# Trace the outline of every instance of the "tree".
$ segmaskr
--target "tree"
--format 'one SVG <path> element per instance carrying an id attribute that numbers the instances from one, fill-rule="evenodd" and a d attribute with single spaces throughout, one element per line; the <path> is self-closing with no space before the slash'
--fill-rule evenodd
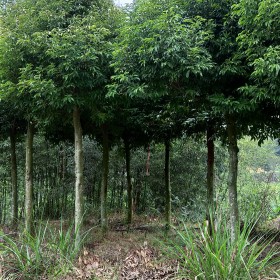
<path id="1" fill-rule="evenodd" d="M 94 8 L 92 12 L 88 11 L 88 15 L 74 17 L 70 25 L 66 29 L 54 28 L 51 33 L 42 34 L 49 42 L 50 47 L 46 51 L 46 56 L 45 61 L 49 64 L 45 66 L 47 77 L 51 71 L 50 77 L 59 89 L 55 106 L 62 108 L 73 109 L 73 119 L 76 149 L 75 147 L 76 190 L 75 215 L 75 228 L 79 234 L 84 214 L 83 205 L 83 164 L 82 131 L 80 116 L 81 111 L 84 110 L 91 99 L 95 100 L 102 93 L 102 89 L 108 80 L 108 61 L 109 43 L 107 39 L 110 34 L 109 30 L 102 26 L 102 24 L 98 19 L 97 12 Z M 79 243 L 79 237 L 76 242 Z M 40 35 L 39 40 L 41 41 Z"/>
<path id="2" fill-rule="evenodd" d="M 75 227 L 77 232 L 82 224 L 83 208 L 83 178 L 82 131 L 80 117 L 80 112 L 91 97 L 100 93 L 99 89 L 106 84 L 108 70 L 107 61 L 110 43 L 106 39 L 110 31 L 103 26 L 99 13 L 110 9 L 113 5 L 110 1 L 102 3 L 89 1 L 49 2 L 47 6 L 41 1 L 24 0 L 11 5 L 6 15 L 7 40 L 17 46 L 18 54 L 17 61 L 22 61 L 20 72 L 17 67 L 13 68 L 19 72 L 16 76 L 15 84 L 25 103 L 30 109 L 28 116 L 30 129 L 36 118 L 35 112 L 43 111 L 45 115 L 45 121 L 48 114 L 52 114 L 53 110 L 65 109 L 72 112 L 73 124 L 75 132 L 76 154 L 76 194 Z M 27 141 L 30 145 L 33 141 Z M 24 14 L 19 13 L 23 10 Z M 27 178 L 31 178 L 28 174 Z"/>
<path id="3" fill-rule="evenodd" d="M 204 46 L 207 39 L 211 36 L 211 32 L 206 27 L 202 18 L 191 18 L 185 17 L 175 1 L 148 1 L 139 0 L 134 3 L 128 19 L 121 29 L 118 43 L 115 46 L 113 67 L 114 66 L 116 74 L 113 79 L 116 81 L 116 86 L 111 88 L 111 94 L 126 94 L 135 98 L 135 96 L 157 100 L 159 96 L 164 95 L 177 96 L 184 95 L 186 89 L 186 85 L 194 78 L 202 75 L 203 72 L 211 67 L 210 57 L 207 52 Z M 169 179 L 166 180 L 167 205 L 171 205 L 170 204 L 170 197 L 171 199 Z M 168 158 L 166 158 L 167 162 L 166 167 L 166 176 L 169 177 Z M 170 139 L 167 137 L 164 141 L 169 143 Z M 169 145 L 168 143 L 166 155 L 169 156 L 168 149 Z M 170 223 L 170 218 L 168 218 L 167 224 Z M 169 206 L 165 210 L 169 211 Z M 166 216 L 170 217 L 170 213 Z"/>
<path id="4" fill-rule="evenodd" d="M 199 115 L 206 115 L 205 119 L 208 124 L 208 133 L 215 128 L 214 133 L 227 144 L 229 155 L 228 191 L 230 210 L 230 216 L 231 238 L 235 240 L 237 233 L 239 219 L 238 214 L 237 196 L 238 152 L 237 139 L 248 132 L 247 128 L 250 123 L 252 110 L 247 99 L 240 93 L 239 88 L 245 85 L 248 78 L 248 68 L 242 59 L 236 39 L 240 31 L 238 24 L 238 19 L 232 14 L 232 6 L 236 1 L 211 1 L 206 2 L 193 0 L 185 3 L 185 10 L 186 14 L 201 16 L 213 24 L 213 39 L 207 43 L 207 48 L 212 57 L 214 66 L 201 80 L 200 87 L 198 93 L 198 100 L 202 100 L 203 105 Z M 212 173 L 210 166 L 208 166 L 209 200 L 211 200 L 212 186 L 211 178 L 210 174 Z M 210 151 L 213 145 L 209 143 Z M 209 201 L 208 204 L 214 204 Z"/>
<path id="5" fill-rule="evenodd" d="M 18 223 L 18 177 L 18 172 L 17 149 L 17 143 L 20 137 L 26 129 L 26 124 L 23 118 L 23 112 L 20 110 L 12 107 L 14 104 L 13 99 L 5 99 L 0 101 L 0 115 L 1 135 L 3 140 L 7 137 L 9 138 L 10 146 L 10 159 L 11 197 L 11 223 L 13 227 L 17 227 Z M 1 96 L 5 96 L 4 93 L 4 88 L 0 88 Z"/>
<path id="6" fill-rule="evenodd" d="M 34 131 L 34 125 L 30 119 L 32 108 L 27 105 L 30 100 L 28 95 L 24 98 L 16 98 L 17 94 L 23 92 L 23 86 L 19 90 L 17 86 L 19 82 L 19 77 L 25 73 L 21 73 L 19 68 L 23 66 L 25 62 L 21 48 L 16 45 L 16 44 L 20 37 L 22 31 L 21 26 L 13 30 L 14 26 L 14 22 L 17 18 L 19 9 L 22 8 L 23 3 L 16 4 L 12 3 L 6 4 L 5 9 L 3 11 L 3 19 L 1 26 L 2 35 L 3 35 L 1 43 L 1 52 L 3 56 L 1 62 L 1 91 L 4 98 L 13 102 L 13 107 L 23 108 L 26 110 L 25 117 L 28 121 L 28 127 L 26 143 L 26 170 L 25 183 L 26 187 L 25 206 L 25 227 L 28 232 L 32 233 L 32 222 L 33 208 L 32 197 L 33 193 L 32 174 L 32 167 L 33 163 L 32 158 L 32 146 Z M 13 172 L 13 179 L 17 173 Z M 15 158 L 13 155 L 13 161 Z"/>
<path id="7" fill-rule="evenodd" d="M 141 108 L 144 104 L 140 101 L 140 107 L 137 98 L 131 98 L 127 96 L 118 98 L 119 106 L 123 105 L 122 114 L 118 114 L 119 123 L 119 128 L 124 147 L 125 161 L 126 170 L 127 190 L 127 214 L 126 221 L 129 226 L 132 223 L 134 211 L 134 202 L 133 193 L 138 193 L 139 195 L 140 190 L 136 190 L 132 183 L 131 164 L 131 160 L 132 150 L 140 146 L 147 145 L 149 138 L 145 130 L 145 126 L 143 112 Z"/>
<path id="8" fill-rule="evenodd" d="M 246 99 L 247 107 L 254 114 L 250 120 L 250 124 L 248 133 L 253 139 L 257 139 L 261 144 L 268 136 L 277 137 L 279 134 L 279 80 L 279 73 L 280 65 L 279 61 L 280 53 L 279 45 L 280 41 L 279 32 L 280 28 L 279 21 L 279 14 L 280 10 L 279 1 L 270 0 L 250 1 L 241 1 L 233 6 L 234 16 L 238 18 L 239 26 L 242 28 L 239 33 L 237 39 L 239 46 L 239 60 L 246 62 L 248 71 L 248 79 L 246 84 L 240 85 L 239 92 L 243 99 Z"/>
<path id="9" fill-rule="evenodd" d="M 101 125 L 102 137 L 102 152 L 103 156 L 102 161 L 102 178 L 101 193 L 100 191 L 101 197 L 101 226 L 104 236 L 107 232 L 108 228 L 107 205 L 108 182 L 109 168 L 109 152 L 110 148 L 109 143 L 108 126 L 107 124 L 103 124 Z"/>
<path id="10" fill-rule="evenodd" d="M 242 1 L 235 5 L 235 12 L 239 19 L 239 23 L 242 29 L 238 37 L 238 42 L 240 47 L 243 52 L 243 57 L 249 65 L 251 71 L 250 80 L 247 85 L 243 86 L 241 89 L 243 93 L 250 101 L 251 105 L 260 116 L 259 123 L 255 124 L 256 129 L 252 128 L 260 141 L 260 143 L 269 136 L 277 137 L 279 134 L 279 112 L 280 96 L 279 92 L 280 48 L 280 39 L 279 35 L 280 27 L 279 20 L 280 16 L 279 14 L 280 10 L 279 1 L 275 0 Z"/>

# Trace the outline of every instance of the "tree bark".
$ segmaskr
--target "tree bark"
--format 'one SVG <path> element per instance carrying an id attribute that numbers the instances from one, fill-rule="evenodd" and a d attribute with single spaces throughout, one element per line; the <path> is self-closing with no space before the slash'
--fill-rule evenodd
<path id="1" fill-rule="evenodd" d="M 142 182 L 140 176 L 141 178 L 141 169 L 138 169 L 137 171 L 135 183 L 135 193 L 134 204 L 134 208 L 137 213 L 140 213 L 141 209 L 141 194 L 142 186 Z"/>
<path id="2" fill-rule="evenodd" d="M 165 144 L 165 214 L 166 230 L 168 230 L 170 229 L 171 221 L 171 193 L 170 174 L 170 147 L 171 147 L 169 139 L 166 139 Z"/>
<path id="3" fill-rule="evenodd" d="M 125 136 L 124 141 L 125 150 L 126 168 L 127 187 L 127 224 L 131 224 L 132 223 L 133 211 L 133 193 L 131 177 L 131 160 L 130 147 L 128 139 Z"/>
<path id="4" fill-rule="evenodd" d="M 100 196 L 101 196 L 101 227 L 103 234 L 106 234 L 108 229 L 107 208 L 107 202 L 108 184 L 109 164 L 109 141 L 107 127 L 106 125 L 103 125 L 102 128 L 103 144 L 102 142 L 103 149 L 103 153 L 102 174 L 102 180 Z"/>
<path id="5" fill-rule="evenodd" d="M 60 211 L 61 211 L 60 215 L 62 215 L 62 213 L 66 213 L 67 209 L 67 194 L 68 196 L 67 190 L 65 185 L 65 181 L 66 163 L 65 144 L 66 143 L 62 143 L 60 147 L 60 157 L 59 163 L 60 161 L 59 174 L 59 182 L 62 193 L 61 198 L 61 206 Z"/>
<path id="6" fill-rule="evenodd" d="M 18 219 L 18 192 L 17 173 L 17 167 L 16 148 L 16 128 L 14 123 L 10 130 L 10 140 L 11 160 L 11 174 L 12 194 L 12 202 L 11 206 L 12 218 L 12 227 L 16 227 Z"/>
<path id="7" fill-rule="evenodd" d="M 238 154 L 239 150 L 238 148 L 237 141 L 236 124 L 234 118 L 228 115 L 227 120 L 227 126 L 228 142 L 229 162 L 228 185 L 229 202 L 230 210 L 230 221 L 231 241 L 235 241 L 237 237 L 239 220 L 238 206 L 237 195 L 237 186 L 238 164 Z"/>
<path id="8" fill-rule="evenodd" d="M 214 133 L 213 129 L 210 124 L 207 130 L 207 204 L 206 215 L 206 219 L 208 222 L 209 230 L 209 234 L 212 235 L 212 231 L 213 227 L 212 223 L 214 218 L 213 212 L 214 208 L 214 168 L 215 152 L 214 141 L 213 139 Z"/>
<path id="9" fill-rule="evenodd" d="M 34 129 L 34 125 L 30 120 L 28 123 L 27 133 L 26 144 L 26 153 L 25 186 L 25 229 L 27 233 L 32 234 L 33 234 L 33 149 Z"/>
<path id="10" fill-rule="evenodd" d="M 84 201 L 83 194 L 84 190 L 83 181 L 84 157 L 83 152 L 82 129 L 80 117 L 80 112 L 79 108 L 75 105 L 73 112 L 74 140 L 75 138 L 75 220 L 75 231 L 76 235 L 75 242 L 75 246 L 78 247 L 80 243 L 81 239 L 81 235 L 83 223 L 84 207 Z"/>

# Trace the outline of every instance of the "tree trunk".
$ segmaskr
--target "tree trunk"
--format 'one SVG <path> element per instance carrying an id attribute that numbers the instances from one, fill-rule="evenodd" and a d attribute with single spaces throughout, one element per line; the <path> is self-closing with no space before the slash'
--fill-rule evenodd
<path id="1" fill-rule="evenodd" d="M 214 208 L 214 166 L 215 152 L 214 141 L 213 139 L 214 133 L 213 129 L 210 124 L 207 130 L 207 204 L 206 215 L 206 219 L 208 222 L 209 230 L 209 234 L 212 235 L 212 231 L 213 227 L 212 223 L 214 218 L 213 212 Z"/>
<path id="2" fill-rule="evenodd" d="M 61 205 L 60 210 L 60 214 L 59 214 L 61 217 L 63 212 L 64 214 L 67 210 L 66 205 L 67 198 L 66 200 L 67 195 L 67 191 L 65 187 L 65 164 L 65 144 L 63 143 L 61 143 L 59 152 L 59 156 L 58 179 L 59 184 L 61 193 L 60 198 L 61 202 L 60 203 Z"/>
<path id="3" fill-rule="evenodd" d="M 149 176 L 150 174 L 150 144 L 148 147 L 147 157 L 146 166 L 146 176 Z"/>
<path id="4" fill-rule="evenodd" d="M 171 221 L 171 193 L 170 174 L 170 141 L 168 138 L 165 142 L 165 214 L 166 230 L 168 230 L 170 229 Z"/>
<path id="5" fill-rule="evenodd" d="M 141 209 L 140 205 L 141 203 L 141 191 L 142 187 L 141 174 L 141 169 L 138 169 L 137 172 L 135 183 L 135 193 L 134 204 L 134 208 L 137 213 L 140 213 Z"/>
<path id="6" fill-rule="evenodd" d="M 124 183 L 125 171 L 125 167 L 123 167 L 122 170 L 122 177 L 120 185 L 119 193 L 118 202 L 118 209 L 121 210 L 123 209 L 123 201 L 124 187 Z"/>
<path id="7" fill-rule="evenodd" d="M 17 174 L 17 167 L 16 148 L 16 128 L 14 123 L 10 131 L 10 138 L 11 158 L 11 174 L 12 194 L 12 202 L 11 206 L 12 218 L 12 225 L 14 228 L 17 224 L 18 218 L 18 193 Z"/>
<path id="8" fill-rule="evenodd" d="M 235 121 L 232 117 L 228 116 L 227 119 L 227 127 L 228 141 L 229 163 L 228 186 L 229 199 L 230 213 L 230 221 L 231 241 L 235 241 L 237 237 L 238 226 L 239 222 L 238 206 L 237 197 L 237 186 L 238 164 L 238 154 L 239 150 L 238 148 L 237 141 L 236 126 Z"/>
<path id="9" fill-rule="evenodd" d="M 5 184 L 2 188 L 2 193 L 1 197 L 2 201 L 2 209 L 1 224 L 5 224 L 6 220 L 7 208 L 6 209 L 7 203 L 7 188 Z"/>
<path id="10" fill-rule="evenodd" d="M 124 141 L 125 150 L 126 168 L 127 187 L 127 224 L 131 224 L 132 223 L 133 211 L 133 197 L 132 193 L 133 193 L 132 187 L 131 174 L 131 158 L 129 142 L 127 138 L 125 136 Z"/>
<path id="11" fill-rule="evenodd" d="M 107 234 L 106 233 L 108 229 L 107 210 L 107 200 L 108 184 L 109 164 L 109 144 L 108 133 L 106 125 L 103 125 L 102 128 L 103 144 L 102 142 L 103 149 L 103 153 L 102 174 L 102 180 L 100 196 L 101 196 L 101 227 L 103 234 Z"/>
<path id="12" fill-rule="evenodd" d="M 33 234 L 33 149 L 34 129 L 34 125 L 30 120 L 28 123 L 27 133 L 26 144 L 26 150 L 25 183 L 25 229 L 29 234 Z"/>
<path id="13" fill-rule="evenodd" d="M 75 246 L 78 247 L 80 243 L 81 239 L 81 234 L 83 222 L 84 207 L 83 188 L 83 176 L 84 160 L 83 149 L 82 132 L 82 128 L 80 118 L 80 113 L 79 108 L 75 105 L 73 112 L 74 140 L 75 138 L 75 234 L 76 232 Z"/>

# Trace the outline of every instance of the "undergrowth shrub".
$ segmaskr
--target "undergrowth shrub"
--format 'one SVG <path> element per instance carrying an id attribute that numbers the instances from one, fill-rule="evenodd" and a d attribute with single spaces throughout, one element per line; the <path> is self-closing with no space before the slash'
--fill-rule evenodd
<path id="1" fill-rule="evenodd" d="M 227 227 L 225 222 L 219 221 L 213 229 L 211 237 L 209 234 L 209 228 L 201 226 L 198 228 L 183 226 L 183 230 L 176 230 L 176 238 L 173 240 L 169 240 L 167 247 L 168 252 L 179 261 L 180 266 L 179 273 L 180 279 L 222 280 L 251 279 L 266 279 L 260 277 L 270 274 L 280 263 L 280 259 L 276 256 L 280 252 L 271 245 L 271 241 L 261 237 L 256 238 L 252 237 L 252 232 L 256 222 L 246 222 L 242 230 L 238 235 L 236 241 L 231 241 L 230 236 L 230 231 Z M 273 271 L 274 275 L 279 272 Z M 270 278 L 274 280 L 279 278 Z"/>
<path id="2" fill-rule="evenodd" d="M 32 276 L 40 275 L 50 267 L 53 266 L 53 259 L 50 255 L 50 251 L 46 245 L 46 234 L 47 226 L 43 227 L 39 226 L 34 238 L 31 234 L 26 232 L 22 233 L 21 232 L 17 238 L 12 237 L 9 235 L 4 235 L 0 238 L 4 241 L 0 244 L 0 248 L 4 257 L 3 266 L 7 275 L 17 277 L 21 276 L 27 279 Z"/>
<path id="3" fill-rule="evenodd" d="M 52 229 L 47 222 L 46 224 L 40 223 L 37 228 L 34 235 L 24 232 L 20 233 L 17 237 L 13 237 L 7 234 L 0 234 L 0 239 L 3 239 L 0 243 L 0 251 L 2 256 L 1 265 L 3 267 L 4 279 L 36 279 L 40 276 L 50 275 L 55 276 L 63 274 L 67 272 L 73 266 L 72 262 L 77 256 L 84 242 L 88 232 L 84 233 L 78 246 L 75 246 L 75 241 L 76 233 L 74 230 L 72 225 L 65 231 L 62 226 L 62 222 L 59 230 Z"/>

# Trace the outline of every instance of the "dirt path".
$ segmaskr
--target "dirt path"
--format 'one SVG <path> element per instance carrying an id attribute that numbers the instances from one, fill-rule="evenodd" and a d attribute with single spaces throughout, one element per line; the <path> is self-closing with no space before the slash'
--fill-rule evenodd
<path id="1" fill-rule="evenodd" d="M 155 245 L 157 237 L 157 233 L 152 232 L 148 232 L 148 230 L 135 230 L 128 232 L 119 229 L 116 231 L 111 231 L 106 238 L 99 242 L 88 243 L 80 256 L 73 272 L 62 279 L 68 280 L 73 279 L 95 279 L 106 280 L 110 279 L 127 280 L 134 280 L 170 279 L 174 279 L 177 270 L 177 266 L 176 262 L 171 262 L 163 261 L 161 253 L 157 250 Z"/>

